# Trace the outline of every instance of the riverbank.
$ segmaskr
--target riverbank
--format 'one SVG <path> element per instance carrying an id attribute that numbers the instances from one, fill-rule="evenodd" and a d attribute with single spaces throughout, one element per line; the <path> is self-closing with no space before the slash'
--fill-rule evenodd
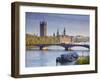
<path id="1" fill-rule="evenodd" d="M 80 65 L 85 64 L 89 64 L 90 63 L 90 59 L 89 56 L 80 56 L 76 62 L 76 64 Z"/>

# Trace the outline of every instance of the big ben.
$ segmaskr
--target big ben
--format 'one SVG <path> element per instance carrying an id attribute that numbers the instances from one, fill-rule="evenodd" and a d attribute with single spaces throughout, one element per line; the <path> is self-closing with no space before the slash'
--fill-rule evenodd
<path id="1" fill-rule="evenodd" d="M 47 22 L 43 21 L 41 22 L 40 23 L 40 36 L 47 36 Z"/>

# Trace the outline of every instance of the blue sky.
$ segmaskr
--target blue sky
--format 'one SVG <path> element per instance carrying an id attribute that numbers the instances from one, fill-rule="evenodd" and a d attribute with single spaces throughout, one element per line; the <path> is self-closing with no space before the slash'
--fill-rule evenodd
<path id="1" fill-rule="evenodd" d="M 47 23 L 47 35 L 54 35 L 52 34 L 57 32 L 57 29 L 59 29 L 59 33 L 62 34 L 64 27 L 66 30 L 66 35 L 74 35 L 72 36 L 80 35 L 89 36 L 89 24 L 90 22 L 89 15 L 83 15 L 67 14 L 62 14 L 46 13 L 40 13 L 26 12 L 26 25 L 25 23 L 26 27 L 26 33 L 28 33 L 40 35 L 40 21 L 46 21 Z"/>

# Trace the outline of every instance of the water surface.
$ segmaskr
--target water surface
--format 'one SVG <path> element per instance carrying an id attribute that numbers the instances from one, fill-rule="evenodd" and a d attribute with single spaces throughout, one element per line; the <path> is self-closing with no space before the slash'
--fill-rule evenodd
<path id="1" fill-rule="evenodd" d="M 76 53 L 80 56 L 89 56 L 89 50 L 87 49 L 81 48 L 78 50 L 69 51 L 65 51 L 63 48 L 59 47 L 56 47 L 52 46 L 54 47 L 49 47 L 48 50 L 38 50 L 30 49 L 32 50 L 26 49 L 26 58 L 25 59 L 26 67 L 35 67 L 39 66 L 37 67 L 42 66 L 56 66 L 56 58 L 58 57 L 62 54 L 69 54 L 71 52 L 78 52 Z M 75 65 L 75 62 L 71 62 L 66 64 L 64 65 Z"/>

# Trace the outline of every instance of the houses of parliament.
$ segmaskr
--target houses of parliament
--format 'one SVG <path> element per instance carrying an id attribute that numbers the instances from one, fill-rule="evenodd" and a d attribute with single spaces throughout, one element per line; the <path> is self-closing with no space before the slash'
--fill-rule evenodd
<path id="1" fill-rule="evenodd" d="M 66 35 L 66 31 L 64 27 L 63 34 L 61 35 L 59 34 L 59 30 L 57 28 L 56 36 L 54 32 L 53 35 L 53 36 L 58 38 L 59 39 L 59 43 L 71 43 L 72 41 L 72 36 L 70 36 Z M 46 21 L 41 21 L 40 24 L 40 36 L 44 37 L 42 36 L 48 36 L 47 33 L 47 26 L 48 28 L 47 23 Z"/>

